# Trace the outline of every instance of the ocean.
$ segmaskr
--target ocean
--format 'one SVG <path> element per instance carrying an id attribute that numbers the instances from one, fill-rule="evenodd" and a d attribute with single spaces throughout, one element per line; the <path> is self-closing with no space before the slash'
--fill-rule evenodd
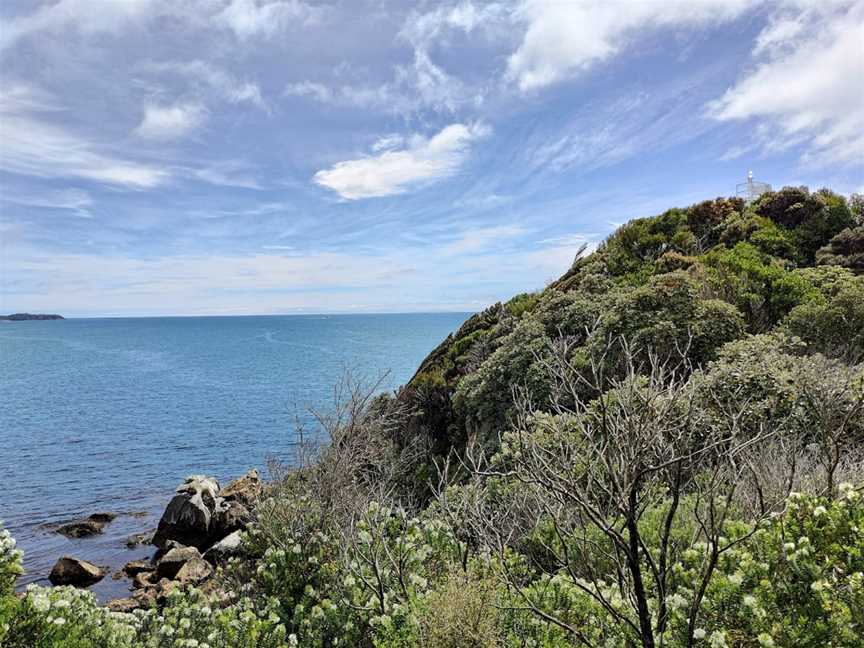
<path id="1" fill-rule="evenodd" d="M 347 371 L 368 383 L 389 372 L 382 386 L 391 390 L 408 381 L 424 356 L 468 317 L 468 313 L 331 315 L 71 319 L 59 321 L 0 322 L 0 518 L 24 550 L 26 574 L 18 584 L 44 583 L 55 560 L 66 553 L 115 570 L 128 561 L 150 555 L 152 547 L 126 548 L 127 536 L 154 528 L 175 487 L 187 474 L 211 474 L 223 483 L 255 467 L 264 472 L 269 457 L 290 463 L 297 440 L 297 424 L 312 425 L 309 408 L 332 408 L 335 388 Z M 101 511 L 117 512 L 121 515 L 97 537 L 70 540 L 51 531 L 53 525 Z M 128 581 L 113 581 L 110 575 L 92 588 L 100 600 L 128 595 Z"/>

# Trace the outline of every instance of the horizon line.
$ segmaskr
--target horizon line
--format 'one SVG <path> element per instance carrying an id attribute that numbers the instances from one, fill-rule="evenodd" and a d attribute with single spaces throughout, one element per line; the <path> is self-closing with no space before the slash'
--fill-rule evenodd
<path id="1" fill-rule="evenodd" d="M 308 312 L 280 313 L 213 314 L 169 314 L 131 315 L 64 315 L 60 313 L 32 313 L 28 311 L 16 311 L 8 315 L 22 313 L 34 315 L 60 315 L 64 320 L 81 319 L 138 319 L 193 318 L 238 317 L 282 317 L 305 316 L 335 316 L 358 315 L 424 315 L 447 314 L 474 314 L 481 310 L 446 310 L 412 311 L 387 311 L 364 311 L 360 312 L 352 311 Z M 29 320 L 33 321 L 51 321 L 49 320 Z"/>

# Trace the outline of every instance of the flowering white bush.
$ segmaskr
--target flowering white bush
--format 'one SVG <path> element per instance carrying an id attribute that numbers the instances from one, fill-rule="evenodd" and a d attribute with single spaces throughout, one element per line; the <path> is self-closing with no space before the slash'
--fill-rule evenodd
<path id="1" fill-rule="evenodd" d="M 13 588 L 15 580 L 22 572 L 21 561 L 22 556 L 20 551 L 16 549 L 16 543 L 7 530 L 2 528 L 2 523 L 0 523 L 0 595 L 6 594 Z"/>

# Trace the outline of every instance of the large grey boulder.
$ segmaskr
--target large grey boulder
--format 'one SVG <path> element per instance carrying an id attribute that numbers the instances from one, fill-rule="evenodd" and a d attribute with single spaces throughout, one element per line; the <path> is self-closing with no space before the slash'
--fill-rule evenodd
<path id="1" fill-rule="evenodd" d="M 171 539 L 186 545 L 204 548 L 210 545 L 214 540 L 211 525 L 212 518 L 217 506 L 217 496 L 219 486 L 215 479 L 202 476 L 190 476 L 176 489 L 176 493 L 165 510 L 153 538 L 153 544 L 161 548 Z"/>
<path id="2" fill-rule="evenodd" d="M 57 562 L 52 569 L 49 575 L 50 582 L 54 585 L 72 585 L 78 587 L 86 587 L 100 581 L 105 575 L 105 571 L 101 568 L 89 562 L 69 556 L 63 556 Z"/>

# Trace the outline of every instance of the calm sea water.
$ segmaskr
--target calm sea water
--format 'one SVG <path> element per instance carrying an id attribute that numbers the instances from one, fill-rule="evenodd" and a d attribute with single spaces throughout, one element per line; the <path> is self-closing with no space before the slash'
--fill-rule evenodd
<path id="1" fill-rule="evenodd" d="M 467 318 L 467 314 L 374 315 L 84 319 L 0 323 L 0 516 L 25 552 L 26 575 L 20 583 L 43 582 L 57 558 L 68 553 L 115 569 L 128 560 L 149 555 L 150 548 L 126 549 L 124 539 L 131 534 L 153 528 L 175 485 L 187 474 L 205 473 L 226 481 L 253 467 L 264 469 L 268 455 L 290 461 L 296 437 L 295 421 L 308 419 L 307 407 L 327 408 L 333 401 L 333 388 L 347 369 L 372 379 L 389 370 L 386 388 L 395 388 L 409 379 L 424 356 Z M 47 526 L 99 511 L 122 513 L 100 536 L 71 541 L 50 531 Z M 125 594 L 128 583 L 107 578 L 93 588 L 101 599 Z"/>

